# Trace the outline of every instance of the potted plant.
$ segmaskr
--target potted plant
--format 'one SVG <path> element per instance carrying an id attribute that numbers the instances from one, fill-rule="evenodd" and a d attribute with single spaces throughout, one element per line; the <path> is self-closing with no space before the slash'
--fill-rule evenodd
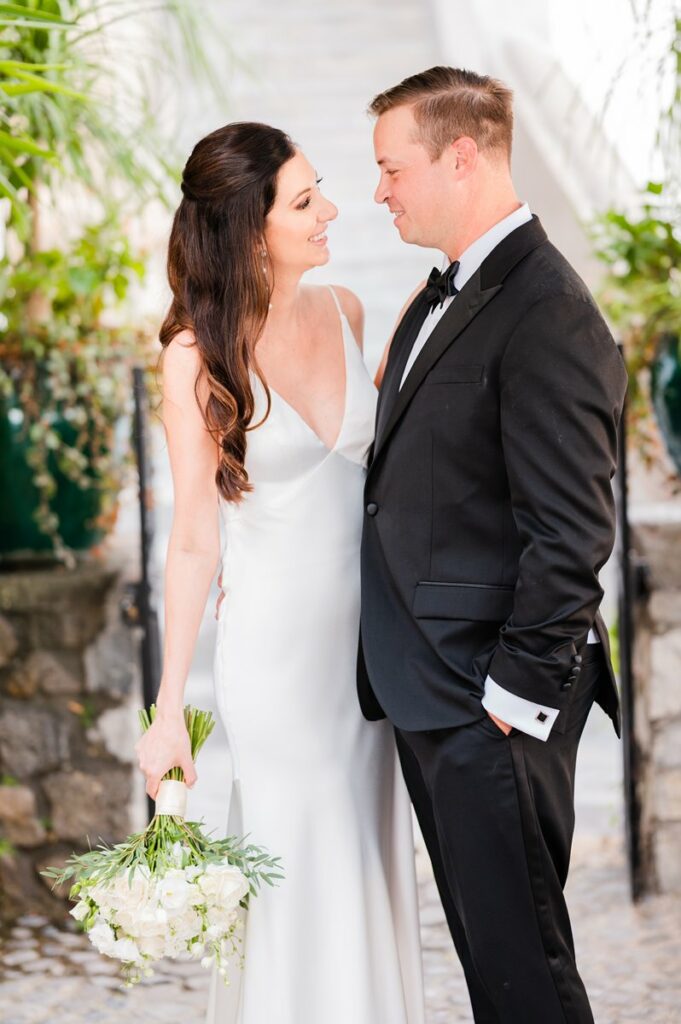
<path id="1" fill-rule="evenodd" d="M 622 342 L 630 379 L 628 408 L 630 436 L 646 464 L 660 461 L 662 439 L 675 468 L 675 487 L 681 472 L 681 181 L 678 170 L 681 153 L 681 18 L 672 17 L 666 50 L 655 62 L 656 76 L 669 72 L 671 87 L 669 103 L 662 111 L 657 133 L 657 156 L 663 171 L 661 181 L 647 183 L 636 210 L 611 209 L 597 219 L 593 227 L 596 255 L 608 266 L 599 299 Z M 658 45 L 659 34 L 648 31 L 645 38 Z"/>
<path id="2" fill-rule="evenodd" d="M 632 215 L 612 210 L 600 217 L 595 226 L 596 254 L 608 267 L 599 296 L 600 302 L 621 338 L 630 378 L 629 403 L 629 424 L 632 438 L 644 460 L 649 463 L 659 458 L 659 430 L 677 470 L 681 474 L 681 214 L 672 204 L 665 208 L 663 185 L 649 182 L 641 210 Z"/>
<path id="3" fill-rule="evenodd" d="M 86 551 L 112 527 L 128 447 L 124 424 L 131 393 L 131 363 L 148 360 L 144 331 L 126 324 L 126 303 L 131 287 L 144 276 L 144 254 L 134 251 L 121 225 L 154 198 L 165 203 L 176 174 L 168 143 L 157 127 L 155 101 L 149 83 L 150 59 L 136 79 L 110 40 L 119 23 L 163 16 L 176 34 L 167 33 L 155 59 L 159 75 L 183 59 L 217 86 L 207 71 L 190 0 L 122 0 L 114 6 L 103 0 L 21 0 L 0 6 L 0 198 L 0 218 L 4 206 L 5 245 L 0 247 L 0 482 L 4 502 L 0 514 L 0 559 L 8 561 L 38 552 L 74 564 L 73 551 Z M 73 205 L 74 195 L 88 215 L 65 213 L 64 198 Z M 48 241 L 57 224 L 65 239 L 57 246 Z"/>
<path id="4" fill-rule="evenodd" d="M 87 228 L 68 248 L 33 252 L 15 261 L 0 260 L 0 491 L 6 496 L 0 508 L 0 554 L 54 551 L 64 561 L 70 550 L 85 550 L 101 539 L 112 525 L 128 447 L 117 433 L 129 404 L 131 363 L 146 350 L 143 332 L 106 322 L 106 315 L 123 303 L 131 283 L 143 274 L 144 267 L 110 221 Z M 36 293 L 40 292 L 44 315 L 28 317 L 26 311 Z"/>

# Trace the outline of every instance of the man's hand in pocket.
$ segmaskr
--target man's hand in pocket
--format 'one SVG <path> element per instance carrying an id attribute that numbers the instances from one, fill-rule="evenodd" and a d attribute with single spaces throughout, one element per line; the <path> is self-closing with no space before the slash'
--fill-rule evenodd
<path id="1" fill-rule="evenodd" d="M 508 735 L 512 729 L 512 726 L 504 722 L 489 711 L 487 713 L 497 727 L 506 735 Z"/>

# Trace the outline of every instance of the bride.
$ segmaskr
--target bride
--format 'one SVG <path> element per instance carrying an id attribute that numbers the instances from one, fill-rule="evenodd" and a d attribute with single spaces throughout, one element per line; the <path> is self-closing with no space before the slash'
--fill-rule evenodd
<path id="1" fill-rule="evenodd" d="M 175 493 L 174 514 L 166 562 L 164 663 L 156 721 L 136 749 L 152 798 L 165 771 L 179 763 L 190 785 L 196 778 L 182 716 L 183 692 L 204 607 L 219 564 L 226 596 L 219 611 L 215 667 L 217 702 L 229 741 L 233 777 L 224 781 L 228 831 L 248 835 L 281 858 L 285 879 L 251 903 L 244 932 L 245 969 L 233 971 L 229 988 L 213 978 L 208 1013 L 209 1024 L 421 1024 L 424 1020 L 419 935 L 410 812 L 389 724 L 363 719 L 355 693 L 359 608 L 359 551 L 365 458 L 373 438 L 376 392 L 361 356 L 363 313 L 358 299 L 346 288 L 303 285 L 302 274 L 329 261 L 326 230 L 338 211 L 321 193 L 314 168 L 283 132 L 261 124 L 235 122 L 200 140 L 187 162 L 169 244 L 168 271 L 173 300 L 159 337 L 163 346 L 164 416 Z"/>

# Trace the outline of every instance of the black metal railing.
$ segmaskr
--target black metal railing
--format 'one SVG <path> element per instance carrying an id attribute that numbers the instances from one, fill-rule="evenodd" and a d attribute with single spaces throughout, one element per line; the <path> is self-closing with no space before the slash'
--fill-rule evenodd
<path id="1" fill-rule="evenodd" d="M 148 415 L 149 398 L 143 369 L 136 366 L 133 370 L 133 390 L 134 406 L 133 429 L 133 444 L 138 476 L 138 495 L 140 538 L 139 580 L 129 583 L 126 591 L 122 609 L 125 622 L 139 631 L 142 678 L 143 701 L 147 710 L 156 699 L 160 681 L 161 665 L 161 654 L 158 618 L 153 599 L 153 591 L 150 569 L 154 529 L 153 505 L 151 481 L 151 461 L 149 449 Z M 147 803 L 150 818 L 154 812 L 154 803 L 149 797 Z"/>

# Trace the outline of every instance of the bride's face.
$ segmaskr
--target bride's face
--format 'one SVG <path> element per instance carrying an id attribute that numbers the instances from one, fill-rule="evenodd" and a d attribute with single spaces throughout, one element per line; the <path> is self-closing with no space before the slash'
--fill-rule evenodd
<path id="1" fill-rule="evenodd" d="M 330 258 L 326 235 L 326 227 L 338 214 L 337 208 L 323 196 L 319 188 L 320 179 L 312 166 L 300 151 L 296 151 L 295 156 L 282 166 L 277 177 L 277 189 L 275 202 L 266 219 L 265 239 L 276 277 L 277 266 L 305 270 L 325 264 Z"/>

